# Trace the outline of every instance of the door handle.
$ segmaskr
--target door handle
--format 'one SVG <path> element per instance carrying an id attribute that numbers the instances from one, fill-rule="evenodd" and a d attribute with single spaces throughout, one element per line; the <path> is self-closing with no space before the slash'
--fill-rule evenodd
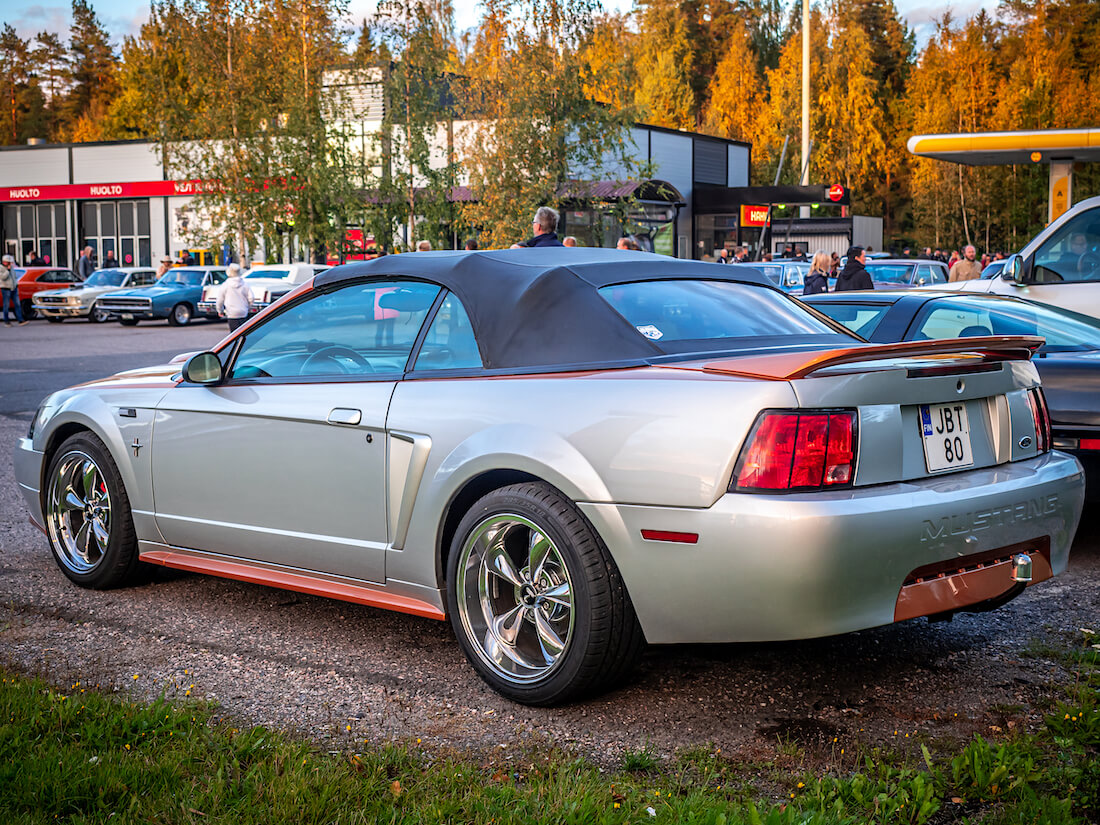
<path id="1" fill-rule="evenodd" d="M 361 411 L 357 409 L 345 408 L 336 408 L 330 411 L 327 421 L 331 424 L 348 425 L 354 426 L 359 424 L 362 418 Z"/>

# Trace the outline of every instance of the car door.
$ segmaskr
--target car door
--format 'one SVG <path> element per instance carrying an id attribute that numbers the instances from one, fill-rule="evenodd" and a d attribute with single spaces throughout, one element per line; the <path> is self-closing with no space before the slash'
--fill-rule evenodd
<path id="1" fill-rule="evenodd" d="M 386 499 L 386 418 L 394 387 L 401 377 L 424 320 L 440 289 L 434 285 L 398 280 L 350 283 L 332 291 L 312 292 L 250 330 L 227 361 L 228 379 L 215 387 L 182 384 L 167 393 L 157 409 L 152 446 L 156 522 L 169 545 L 271 564 L 376 582 L 384 582 L 388 533 Z"/>
<path id="2" fill-rule="evenodd" d="M 1087 209 L 1053 230 L 1024 263 L 1024 279 L 1020 282 L 995 277 L 991 291 L 1053 305 L 1100 318 L 1100 209 Z"/>

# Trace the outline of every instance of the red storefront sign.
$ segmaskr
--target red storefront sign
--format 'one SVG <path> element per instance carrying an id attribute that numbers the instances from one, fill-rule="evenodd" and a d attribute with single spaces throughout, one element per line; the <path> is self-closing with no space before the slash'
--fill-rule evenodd
<path id="1" fill-rule="evenodd" d="M 838 184 L 834 184 L 829 187 L 827 194 L 830 200 L 835 201 L 833 202 L 839 201 L 845 196 L 845 186 Z"/>
<path id="2" fill-rule="evenodd" d="M 747 205 L 741 205 L 740 210 L 740 225 L 743 227 L 762 227 L 767 225 L 769 206 Z"/>
<path id="3" fill-rule="evenodd" d="M 0 187 L 0 202 L 7 202 L 57 200 L 84 200 L 106 198 L 131 198 L 185 196 L 197 194 L 203 190 L 203 182 L 196 180 L 191 181 L 151 181 L 116 183 L 82 184 L 34 186 Z"/>

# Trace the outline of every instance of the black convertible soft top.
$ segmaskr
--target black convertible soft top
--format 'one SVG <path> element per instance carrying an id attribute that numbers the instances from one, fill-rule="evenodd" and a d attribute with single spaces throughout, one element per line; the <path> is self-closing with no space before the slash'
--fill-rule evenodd
<path id="1" fill-rule="evenodd" d="M 771 287 L 769 279 L 753 269 L 670 258 L 654 254 L 616 250 L 577 248 L 528 248 L 510 250 L 467 252 L 415 252 L 338 266 L 314 277 L 314 287 L 322 290 L 357 280 L 399 276 L 436 283 L 455 293 L 467 311 L 487 369 L 570 367 L 644 361 L 666 353 L 659 345 L 643 336 L 596 293 L 599 288 L 616 284 L 652 280 L 683 279 L 721 280 Z"/>

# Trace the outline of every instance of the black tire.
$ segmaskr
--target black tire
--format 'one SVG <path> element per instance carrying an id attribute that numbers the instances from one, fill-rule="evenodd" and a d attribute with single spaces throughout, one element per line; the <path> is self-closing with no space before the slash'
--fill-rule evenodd
<path id="1" fill-rule="evenodd" d="M 190 323 L 194 315 L 194 311 L 190 304 L 182 302 L 173 307 L 169 314 L 168 319 L 169 324 L 173 326 L 184 326 Z"/>
<path id="2" fill-rule="evenodd" d="M 48 322 L 53 323 L 62 323 L 64 319 L 62 316 L 44 316 Z"/>
<path id="3" fill-rule="evenodd" d="M 127 585 L 136 580 L 140 566 L 135 531 L 128 497 L 116 464 L 101 440 L 91 433 L 85 432 L 71 436 L 63 443 L 51 459 L 44 486 L 43 503 L 48 538 L 55 560 L 67 578 L 79 586 L 94 589 L 105 589 Z"/>
<path id="4" fill-rule="evenodd" d="M 139 319 L 130 318 L 132 319 L 119 319 L 119 323 L 124 326 L 135 326 L 139 324 Z"/>
<path id="5" fill-rule="evenodd" d="M 109 320 L 109 314 L 98 309 L 95 304 L 93 304 L 86 319 L 91 323 L 102 323 Z"/>
<path id="6" fill-rule="evenodd" d="M 20 302 L 23 318 L 25 320 L 31 320 L 37 317 L 37 313 L 33 306 L 32 299 L 24 299 Z"/>
<path id="7" fill-rule="evenodd" d="M 619 571 L 600 537 L 572 502 L 547 483 L 524 483 L 498 489 L 481 498 L 462 518 L 452 543 L 447 568 L 447 598 L 451 624 L 468 660 L 485 682 L 505 697 L 524 704 L 540 706 L 557 705 L 609 689 L 630 675 L 644 645 L 644 638 Z"/>

